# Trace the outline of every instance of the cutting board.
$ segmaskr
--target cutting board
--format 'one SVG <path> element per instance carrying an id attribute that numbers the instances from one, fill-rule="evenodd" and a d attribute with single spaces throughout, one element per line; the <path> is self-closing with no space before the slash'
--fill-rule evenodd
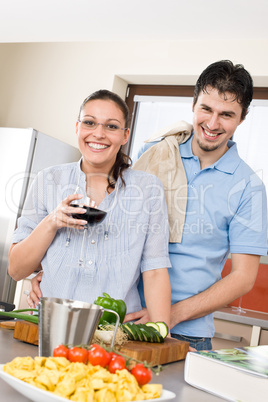
<path id="1" fill-rule="evenodd" d="M 14 338 L 22 341 L 36 345 L 38 345 L 38 325 L 30 322 L 22 321 L 16 321 L 15 327 L 14 330 Z"/>
<path id="2" fill-rule="evenodd" d="M 0 323 L 0 327 L 3 328 L 10 329 L 14 329 L 15 327 L 16 322 L 14 321 L 3 321 L 1 322 Z"/>
<path id="3" fill-rule="evenodd" d="M 189 349 L 189 343 L 177 340 L 173 338 L 166 338 L 164 343 L 152 343 L 146 342 L 130 341 L 119 348 L 121 353 L 138 360 L 145 361 L 154 365 L 163 364 L 169 363 L 185 359 L 187 353 Z"/>

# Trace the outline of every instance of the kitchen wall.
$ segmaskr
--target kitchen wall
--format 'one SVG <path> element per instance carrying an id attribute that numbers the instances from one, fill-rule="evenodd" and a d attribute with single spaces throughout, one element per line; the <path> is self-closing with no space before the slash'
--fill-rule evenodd
<path id="1" fill-rule="evenodd" d="M 124 98 L 126 89 L 128 83 L 149 84 L 194 84 L 201 71 L 210 63 L 222 59 L 230 59 L 236 63 L 242 63 L 252 74 L 256 86 L 268 86 L 268 41 L 235 41 L 215 42 L 210 37 L 208 41 L 160 42 L 93 42 L 65 43 L 22 43 L 0 44 L 0 126 L 19 127 L 32 127 L 76 146 L 76 140 L 74 131 L 76 119 L 80 104 L 87 95 L 100 88 L 105 88 L 116 91 Z"/>

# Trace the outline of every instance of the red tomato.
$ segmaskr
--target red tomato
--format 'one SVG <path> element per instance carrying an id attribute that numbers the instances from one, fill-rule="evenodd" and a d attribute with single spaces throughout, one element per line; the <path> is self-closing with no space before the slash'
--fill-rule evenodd
<path id="1" fill-rule="evenodd" d="M 53 357 L 64 357 L 68 359 L 69 352 L 69 348 L 63 345 L 60 345 L 56 347 L 53 351 Z"/>
<path id="2" fill-rule="evenodd" d="M 140 386 L 143 385 L 147 384 L 151 380 L 152 376 L 152 374 L 151 370 L 143 366 L 145 365 L 142 364 L 136 364 L 131 370 L 131 374 L 135 377 L 137 381 Z"/>
<path id="3" fill-rule="evenodd" d="M 72 362 L 81 362 L 86 364 L 88 359 L 88 352 L 86 349 L 78 347 L 72 347 L 69 351 L 69 360 Z"/>
<path id="4" fill-rule="evenodd" d="M 94 366 L 99 365 L 102 367 L 107 367 L 111 359 L 111 354 L 109 353 L 103 348 L 99 345 L 95 344 L 93 344 L 92 343 L 91 348 L 88 352 L 88 361 Z"/>
<path id="5" fill-rule="evenodd" d="M 126 368 L 125 360 L 122 356 L 116 355 L 118 356 L 113 356 L 108 366 L 108 368 L 109 372 L 114 373 L 118 370 L 121 370 Z"/>

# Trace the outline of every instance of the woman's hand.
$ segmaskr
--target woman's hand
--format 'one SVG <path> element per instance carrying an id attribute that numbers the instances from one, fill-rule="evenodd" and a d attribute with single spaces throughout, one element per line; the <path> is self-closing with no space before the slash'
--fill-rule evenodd
<path id="1" fill-rule="evenodd" d="M 71 194 L 59 204 L 56 209 L 49 214 L 47 218 L 52 225 L 55 230 L 57 230 L 61 228 L 66 227 L 77 229 L 83 229 L 87 221 L 82 219 L 74 219 L 71 214 L 83 214 L 86 212 L 84 208 L 74 207 L 70 204 L 75 200 L 78 200 L 84 197 L 80 194 Z"/>
<path id="2" fill-rule="evenodd" d="M 40 271 L 36 276 L 31 279 L 31 284 L 32 288 L 28 296 L 27 297 L 27 302 L 31 309 L 32 308 L 36 308 L 36 305 L 37 307 L 39 303 L 39 299 L 43 296 L 42 295 L 40 288 L 40 282 L 42 281 L 43 271 Z"/>

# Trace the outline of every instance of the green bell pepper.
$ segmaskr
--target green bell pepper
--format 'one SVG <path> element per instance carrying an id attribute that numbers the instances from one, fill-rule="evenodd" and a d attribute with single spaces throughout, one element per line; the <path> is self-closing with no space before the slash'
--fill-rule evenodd
<path id="1" fill-rule="evenodd" d="M 110 297 L 107 293 L 103 293 L 103 296 L 99 296 L 94 302 L 94 304 L 98 305 L 106 309 L 112 310 L 118 313 L 120 320 L 120 324 L 121 322 L 122 324 L 126 314 L 126 309 L 127 311 L 126 305 L 124 301 L 119 299 L 114 299 Z M 104 325 L 108 323 L 111 324 L 115 324 L 116 322 L 116 315 L 113 314 L 108 312 L 104 312 L 99 322 L 99 325 Z"/>

